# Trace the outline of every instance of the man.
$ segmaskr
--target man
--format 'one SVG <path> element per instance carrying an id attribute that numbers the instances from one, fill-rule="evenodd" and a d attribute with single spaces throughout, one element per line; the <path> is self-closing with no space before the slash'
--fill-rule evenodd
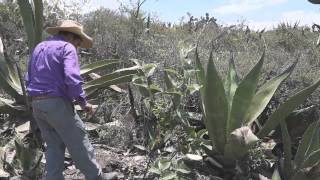
<path id="1" fill-rule="evenodd" d="M 46 180 L 63 180 L 64 160 L 65 148 L 67 148 L 73 159 L 77 168 L 84 174 L 87 180 L 103 179 L 101 169 L 94 156 L 94 150 L 88 138 L 83 122 L 76 113 L 74 109 L 73 103 L 77 103 L 89 114 L 93 112 L 92 107 L 86 100 L 85 93 L 82 88 L 83 81 L 80 75 L 80 70 L 77 53 L 77 48 L 80 47 L 88 48 L 92 47 L 93 41 L 90 37 L 83 32 L 82 24 L 69 20 L 63 21 L 59 21 L 57 26 L 47 28 L 46 32 L 54 36 L 38 44 L 33 51 L 28 68 L 27 90 L 32 99 L 33 114 L 39 127 L 44 140 L 47 146 L 46 157 L 47 162 L 46 167 L 47 173 L 45 177 Z"/>

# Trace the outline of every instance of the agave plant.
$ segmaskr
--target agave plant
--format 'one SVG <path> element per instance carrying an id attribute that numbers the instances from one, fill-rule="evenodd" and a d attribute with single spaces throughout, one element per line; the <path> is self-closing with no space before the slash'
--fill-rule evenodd
<path id="1" fill-rule="evenodd" d="M 287 127 L 286 123 L 281 122 L 281 127 L 282 137 L 284 149 L 284 161 L 280 163 L 280 167 L 281 172 L 274 175 L 278 180 L 284 179 L 293 180 L 320 180 L 320 135 L 320 121 L 316 121 L 309 125 L 308 129 L 304 133 L 296 154 L 294 158 L 292 158 L 291 145 L 291 141 Z"/>
<path id="2" fill-rule="evenodd" d="M 28 102 L 23 83 L 20 70 L 18 64 L 9 59 L 8 56 L 4 56 L 3 45 L 0 37 L 0 65 L 1 63 L 0 76 L 1 87 L 8 94 L 12 96 L 16 101 L 12 101 L 7 99 L 0 98 L 0 111 L 8 113 L 14 113 L 19 112 L 19 114 L 24 112 L 28 112 Z M 22 17 L 25 29 L 28 39 L 28 44 L 29 50 L 33 49 L 42 39 L 42 21 L 43 5 L 41 0 L 27 1 L 29 0 L 18 0 L 18 4 L 20 9 L 20 13 Z M 15 68 L 15 64 L 18 70 L 17 72 Z"/>
<path id="3" fill-rule="evenodd" d="M 24 107 L 16 104 L 16 103 L 20 103 L 19 104 L 23 102 L 23 95 L 19 77 L 15 69 L 15 67 L 13 63 L 6 58 L 5 58 L 3 49 L 3 45 L 0 37 L 0 86 L 8 95 L 12 96 L 15 100 L 15 101 L 3 98 L 0 98 L 0 112 L 10 112 L 15 113 L 20 111 L 24 111 L 25 109 Z"/>
<path id="4" fill-rule="evenodd" d="M 6 146 L 0 149 L 1 165 L 0 170 L 7 176 L 15 177 L 19 177 L 23 179 L 37 179 L 41 172 L 39 168 L 40 162 L 42 158 L 43 154 L 39 148 L 34 144 L 28 140 L 22 139 L 18 136 L 16 138 L 11 140 Z"/>
<path id="5" fill-rule="evenodd" d="M 284 72 L 267 82 L 258 89 L 257 86 L 261 70 L 263 65 L 265 53 L 263 53 L 259 61 L 240 82 L 237 75 L 233 58 L 230 59 L 229 66 L 229 70 L 224 82 L 220 78 L 214 65 L 212 51 L 208 61 L 206 74 L 201 64 L 197 49 L 196 51 L 196 62 L 198 69 L 197 77 L 203 86 L 200 90 L 202 102 L 202 109 L 205 123 L 211 142 L 211 146 L 204 147 L 208 154 L 216 157 L 220 157 L 221 163 L 226 163 L 243 158 L 248 152 L 251 145 L 255 143 L 258 139 L 266 136 L 282 122 L 286 117 L 291 112 L 307 98 L 320 84 L 320 80 L 291 97 L 278 108 L 269 118 L 259 131 L 257 135 L 253 134 L 250 128 L 250 124 L 254 122 L 263 111 L 279 86 L 291 73 L 294 68 L 296 63 L 287 68 Z"/>

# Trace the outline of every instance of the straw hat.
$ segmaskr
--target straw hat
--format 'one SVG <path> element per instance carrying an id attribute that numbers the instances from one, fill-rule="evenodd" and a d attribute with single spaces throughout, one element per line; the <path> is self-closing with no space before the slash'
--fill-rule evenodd
<path id="1" fill-rule="evenodd" d="M 83 27 L 80 23 L 70 20 L 59 20 L 56 27 L 50 27 L 46 28 L 46 32 L 52 35 L 54 35 L 58 33 L 60 31 L 64 31 L 71 32 L 75 34 L 80 36 L 81 40 L 81 42 L 80 46 L 84 48 L 88 48 L 92 47 L 93 43 L 93 39 L 83 32 Z"/>

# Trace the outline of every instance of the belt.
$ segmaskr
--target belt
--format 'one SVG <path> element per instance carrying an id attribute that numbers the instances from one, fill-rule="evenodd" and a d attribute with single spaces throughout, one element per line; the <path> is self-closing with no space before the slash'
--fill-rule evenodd
<path id="1" fill-rule="evenodd" d="M 34 96 L 33 95 L 32 100 L 42 100 L 49 99 L 58 98 L 54 96 L 43 95 L 39 95 L 41 96 Z"/>

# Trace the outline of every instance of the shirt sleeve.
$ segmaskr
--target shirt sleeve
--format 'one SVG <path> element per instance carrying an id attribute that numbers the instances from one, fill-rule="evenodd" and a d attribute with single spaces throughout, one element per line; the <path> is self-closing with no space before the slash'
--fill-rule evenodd
<path id="1" fill-rule="evenodd" d="M 71 44 L 67 43 L 64 49 L 63 57 L 64 71 L 64 73 L 65 77 L 64 82 L 67 87 L 67 93 L 68 97 L 72 100 L 74 100 L 83 108 L 84 108 L 87 102 L 86 100 L 85 93 L 82 87 L 83 81 L 82 77 L 80 75 L 80 69 L 77 52 L 75 47 Z"/>

